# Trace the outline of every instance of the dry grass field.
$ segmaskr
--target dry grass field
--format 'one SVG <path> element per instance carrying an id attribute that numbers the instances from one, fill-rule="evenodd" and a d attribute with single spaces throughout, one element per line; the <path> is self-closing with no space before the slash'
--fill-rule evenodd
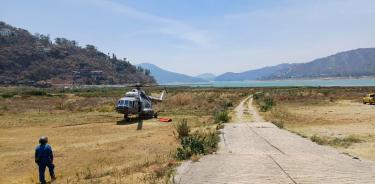
<path id="1" fill-rule="evenodd" d="M 114 105 L 117 99 L 123 95 L 126 90 L 113 88 L 61 90 L 63 89 L 14 88 L 0 88 L 0 171 L 0 183 L 37 183 L 37 168 L 34 162 L 34 149 L 40 136 L 44 135 L 48 136 L 55 153 L 56 172 L 58 179 L 55 183 L 165 183 L 173 172 L 173 168 L 180 163 L 176 158 L 176 150 L 180 145 L 175 130 L 175 123 L 185 118 L 192 130 L 206 129 L 215 125 L 214 112 L 221 109 L 225 106 L 229 108 L 230 114 L 234 115 L 233 109 L 240 101 L 256 91 L 262 91 L 265 96 L 272 98 L 274 103 L 271 109 L 260 113 L 264 118 L 302 136 L 310 139 L 318 143 L 333 146 L 349 154 L 375 160 L 375 105 L 362 105 L 361 98 L 364 94 L 375 90 L 374 88 L 263 88 L 249 89 L 243 88 L 231 89 L 187 88 L 168 88 L 168 98 L 165 102 L 156 104 L 154 108 L 160 112 L 160 117 L 169 117 L 173 119 L 173 123 L 162 123 L 154 119 L 128 123 L 122 121 L 122 115 L 114 112 Z M 147 92 L 157 96 L 162 88 L 146 88 Z M 250 118 L 250 113 L 244 112 L 244 118 Z M 197 160 L 200 156 L 193 156 L 191 160 Z"/>
<path id="2" fill-rule="evenodd" d="M 229 103 L 236 105 L 239 101 L 250 93 L 248 89 L 211 89 L 189 88 L 174 88 L 168 89 L 168 100 L 153 107 L 159 111 L 161 117 L 169 117 L 173 118 L 173 123 L 162 123 L 154 119 L 128 123 L 122 121 L 122 115 L 114 112 L 114 105 L 116 101 L 126 91 L 122 89 L 85 89 L 75 90 L 20 88 L 0 88 L 0 183 L 38 183 L 37 168 L 34 162 L 34 149 L 40 136 L 45 135 L 49 137 L 49 141 L 53 148 L 55 156 L 56 173 L 58 180 L 54 183 L 165 183 L 178 162 L 174 156 L 179 143 L 174 132 L 174 123 L 186 118 L 190 127 L 197 129 L 210 126 L 214 123 L 213 114 L 216 110 Z M 163 89 L 151 88 L 146 90 L 156 96 Z"/>
<path id="3" fill-rule="evenodd" d="M 375 88 L 283 88 L 278 89 L 263 89 L 264 93 L 272 98 L 275 104 L 271 110 L 262 113 L 266 120 L 282 125 L 285 129 L 289 130 L 320 144 L 333 146 L 343 152 L 354 156 L 358 156 L 369 159 L 375 160 L 375 105 L 366 105 L 362 104 L 361 97 L 368 92 L 375 91 Z"/>

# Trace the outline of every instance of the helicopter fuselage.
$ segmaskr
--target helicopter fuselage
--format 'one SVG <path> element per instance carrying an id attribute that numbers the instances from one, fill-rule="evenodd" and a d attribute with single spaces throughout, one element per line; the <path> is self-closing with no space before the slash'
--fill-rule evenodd
<path id="1" fill-rule="evenodd" d="M 128 118 L 128 117 L 133 115 L 137 115 L 137 117 L 146 118 L 151 118 L 156 116 L 153 109 L 152 110 L 152 105 L 151 98 L 146 95 L 144 91 L 135 89 L 133 89 L 133 90 L 126 93 L 125 96 L 119 99 L 116 106 L 116 112 L 124 114 L 124 118 Z"/>

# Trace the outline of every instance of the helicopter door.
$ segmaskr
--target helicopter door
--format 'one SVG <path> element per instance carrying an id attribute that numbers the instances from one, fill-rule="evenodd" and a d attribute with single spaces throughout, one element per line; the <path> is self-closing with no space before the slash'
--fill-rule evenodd
<path id="1" fill-rule="evenodd" d="M 128 107 L 131 108 L 133 108 L 133 101 L 129 101 Z"/>

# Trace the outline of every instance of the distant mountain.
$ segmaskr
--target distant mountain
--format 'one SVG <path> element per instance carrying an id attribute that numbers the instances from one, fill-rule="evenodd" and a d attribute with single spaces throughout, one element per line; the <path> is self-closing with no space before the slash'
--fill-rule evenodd
<path id="1" fill-rule="evenodd" d="M 201 74 L 194 77 L 209 81 L 215 81 L 213 80 L 217 77 L 213 74 L 211 73 L 205 73 Z"/>
<path id="2" fill-rule="evenodd" d="M 27 30 L 13 27 L 5 23 L 0 21 L 0 84 L 8 84 L 12 85 L 17 84 L 33 85 L 40 84 L 116 84 L 143 83 L 156 83 L 148 70 L 136 67 L 124 59 L 117 59 L 115 55 L 109 56 L 98 50 L 92 45 L 88 45 L 84 48 L 80 47 L 76 41 L 63 38 L 56 38 L 54 42 L 51 41 L 48 35 L 36 34 L 32 35 Z"/>
<path id="3" fill-rule="evenodd" d="M 217 81 L 237 81 L 252 80 L 256 80 L 261 79 L 265 77 L 267 77 L 280 70 L 282 70 L 290 67 L 294 64 L 281 64 L 279 65 L 261 68 L 259 69 L 251 70 L 239 73 L 228 72 L 218 76 L 214 79 Z"/>
<path id="4" fill-rule="evenodd" d="M 311 78 L 334 77 L 354 77 L 375 76 L 375 48 L 366 48 L 364 49 L 359 49 L 338 53 L 334 55 L 323 58 L 317 59 L 307 63 L 286 64 L 282 64 L 274 66 L 266 67 L 254 70 L 251 70 L 239 73 L 233 73 L 231 72 L 225 73 L 215 78 L 216 81 L 232 81 L 255 80 L 285 79 Z"/>
<path id="5" fill-rule="evenodd" d="M 183 74 L 172 72 L 165 70 L 153 64 L 149 63 L 142 63 L 137 66 L 143 67 L 142 68 L 150 70 L 152 76 L 156 79 L 157 83 L 161 84 L 180 83 L 192 83 L 203 82 L 207 82 L 207 80 L 202 79 L 195 77 L 190 76 Z"/>
<path id="6" fill-rule="evenodd" d="M 292 67 L 279 70 L 271 75 L 262 78 L 267 79 L 278 79 L 301 78 L 309 78 L 332 77 L 354 77 L 375 76 L 375 48 L 365 48 L 363 49 L 358 49 L 339 53 L 323 58 L 317 59 L 307 63 L 293 65 Z"/>

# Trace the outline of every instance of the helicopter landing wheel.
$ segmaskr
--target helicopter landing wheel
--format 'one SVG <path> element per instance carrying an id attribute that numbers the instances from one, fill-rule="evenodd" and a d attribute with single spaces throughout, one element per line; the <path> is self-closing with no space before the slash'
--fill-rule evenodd
<path id="1" fill-rule="evenodd" d="M 127 114 L 124 114 L 124 121 L 129 122 L 130 120 L 130 119 Z"/>
<path id="2" fill-rule="evenodd" d="M 158 113 L 156 111 L 153 115 L 154 118 L 158 118 Z"/>

